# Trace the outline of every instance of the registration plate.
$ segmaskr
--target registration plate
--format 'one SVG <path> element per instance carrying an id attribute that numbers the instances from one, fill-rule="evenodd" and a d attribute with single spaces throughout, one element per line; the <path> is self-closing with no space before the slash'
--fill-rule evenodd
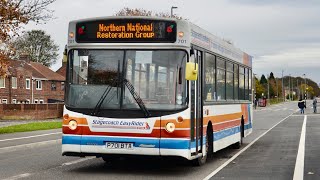
<path id="1" fill-rule="evenodd" d="M 133 143 L 127 143 L 111 142 L 106 142 L 106 148 L 109 149 L 133 149 Z"/>

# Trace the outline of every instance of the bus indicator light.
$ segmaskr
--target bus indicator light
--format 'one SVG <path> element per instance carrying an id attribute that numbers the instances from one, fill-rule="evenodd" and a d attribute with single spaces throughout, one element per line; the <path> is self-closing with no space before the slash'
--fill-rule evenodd
<path id="1" fill-rule="evenodd" d="M 180 31 L 178 34 L 178 35 L 181 39 L 184 35 L 184 32 Z"/>
<path id="2" fill-rule="evenodd" d="M 72 32 L 70 32 L 69 35 L 70 38 L 74 38 L 74 33 Z"/>
<path id="3" fill-rule="evenodd" d="M 182 123 L 184 120 L 180 115 L 177 119 L 178 124 L 179 123 Z"/>
<path id="4" fill-rule="evenodd" d="M 67 114 L 66 114 L 62 117 L 66 120 L 69 119 L 69 115 Z"/>

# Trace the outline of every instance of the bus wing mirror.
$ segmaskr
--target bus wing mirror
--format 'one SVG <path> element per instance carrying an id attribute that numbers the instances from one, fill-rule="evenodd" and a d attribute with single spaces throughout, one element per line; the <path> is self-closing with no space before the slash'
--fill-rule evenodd
<path id="1" fill-rule="evenodd" d="M 197 63 L 189 62 L 186 65 L 186 71 L 185 76 L 186 80 L 197 80 L 198 72 L 198 65 Z"/>

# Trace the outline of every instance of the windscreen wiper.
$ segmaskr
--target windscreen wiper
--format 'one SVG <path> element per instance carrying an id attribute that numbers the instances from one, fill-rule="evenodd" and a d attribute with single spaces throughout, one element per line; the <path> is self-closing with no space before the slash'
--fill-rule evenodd
<path id="1" fill-rule="evenodd" d="M 113 79 L 113 80 L 108 87 L 107 87 L 97 103 L 95 107 L 91 113 L 91 115 L 95 116 L 98 115 L 100 109 L 102 104 L 107 96 L 110 92 L 113 86 L 116 85 L 116 82 L 120 80 L 117 79 Z M 121 83 L 118 83 L 117 85 L 118 86 Z"/>
<path id="2" fill-rule="evenodd" d="M 135 100 L 140 108 L 143 112 L 145 116 L 145 118 L 147 118 L 151 116 L 150 112 L 148 110 L 142 100 L 138 94 L 135 90 L 133 85 L 126 79 L 123 79 L 123 82 L 128 89 L 129 91 L 132 95 Z"/>

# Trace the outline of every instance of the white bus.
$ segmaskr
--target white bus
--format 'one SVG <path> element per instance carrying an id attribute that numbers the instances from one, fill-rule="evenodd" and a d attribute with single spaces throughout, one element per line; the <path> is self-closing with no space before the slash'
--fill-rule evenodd
<path id="1" fill-rule="evenodd" d="M 78 20 L 69 23 L 67 52 L 68 56 L 67 77 L 63 122 L 62 155 L 71 156 L 94 156 L 101 157 L 106 161 L 112 161 L 119 157 L 127 155 L 177 156 L 190 160 L 200 166 L 206 162 L 207 156 L 230 145 L 240 146 L 243 138 L 252 132 L 252 102 L 251 98 L 252 78 L 252 61 L 250 56 L 223 40 L 187 21 L 168 18 L 148 17 L 104 17 Z"/>

